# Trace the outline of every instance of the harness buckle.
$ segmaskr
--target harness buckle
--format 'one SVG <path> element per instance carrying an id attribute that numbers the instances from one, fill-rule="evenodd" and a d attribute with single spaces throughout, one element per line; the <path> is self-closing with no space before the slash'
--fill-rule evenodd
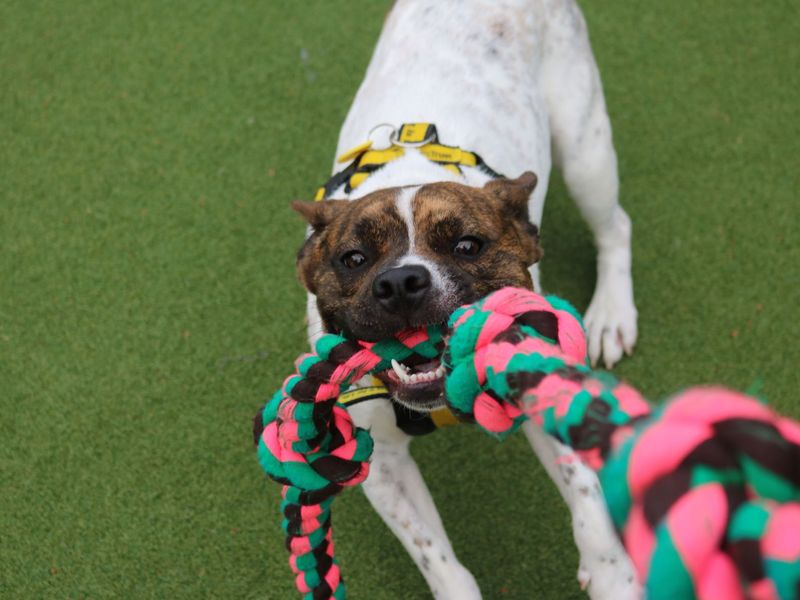
<path id="1" fill-rule="evenodd" d="M 394 129 L 390 135 L 390 144 L 398 146 L 412 148 L 418 148 L 429 144 L 437 139 L 437 132 L 435 126 L 425 123 L 415 123 L 411 124 L 404 124 L 398 129 Z M 416 129 L 423 127 L 427 128 L 420 131 Z"/>

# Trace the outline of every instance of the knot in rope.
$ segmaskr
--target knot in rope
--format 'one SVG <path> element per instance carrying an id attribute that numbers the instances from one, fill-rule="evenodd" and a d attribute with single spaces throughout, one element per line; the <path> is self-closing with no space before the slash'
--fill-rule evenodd
<path id="1" fill-rule="evenodd" d="M 461 308 L 454 312 L 449 322 L 451 333 L 443 359 L 447 374 L 445 385 L 446 398 L 452 410 L 466 420 L 475 420 L 487 431 L 501 438 L 515 430 L 527 418 L 514 402 L 507 402 L 495 394 L 489 380 L 497 374 L 503 372 L 517 354 L 535 352 L 544 357 L 557 357 L 559 366 L 565 361 L 572 365 L 586 365 L 586 344 L 581 321 L 576 311 L 566 301 L 550 296 L 546 298 L 523 289 L 505 288 L 476 303 Z"/>
<path id="2" fill-rule="evenodd" d="M 674 397 L 613 444 L 612 452 L 599 474 L 609 512 L 642 581 L 648 598 L 797 599 L 800 595 L 800 425 L 781 417 L 757 400 L 736 392 L 717 387 L 692 388 Z"/>

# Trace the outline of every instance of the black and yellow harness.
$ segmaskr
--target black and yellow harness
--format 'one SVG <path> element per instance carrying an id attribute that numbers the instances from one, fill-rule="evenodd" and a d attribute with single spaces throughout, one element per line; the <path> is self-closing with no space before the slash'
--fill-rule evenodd
<path id="1" fill-rule="evenodd" d="M 344 193 L 349 193 L 360 185 L 374 173 L 389 163 L 405 155 L 409 148 L 413 148 L 429 160 L 456 174 L 463 174 L 462 167 L 475 167 L 493 178 L 504 177 L 489 167 L 477 153 L 454 146 L 440 144 L 436 127 L 433 123 L 405 123 L 398 129 L 393 129 L 388 148 L 375 149 L 371 140 L 354 147 L 337 158 L 338 163 L 350 162 L 345 168 L 335 174 L 322 186 L 317 190 L 314 200 L 319 201 L 327 199 L 344 184 Z"/>
<path id="2" fill-rule="evenodd" d="M 436 126 L 431 123 L 406 123 L 397 129 L 393 129 L 388 147 L 380 149 L 373 148 L 373 141 L 368 141 L 349 150 L 337 158 L 338 163 L 350 162 L 346 167 L 332 176 L 315 194 L 315 201 L 325 201 L 344 184 L 344 193 L 349 193 L 360 185 L 374 173 L 390 162 L 404 156 L 408 148 L 415 149 L 429 160 L 456 174 L 463 174 L 462 167 L 475 167 L 493 178 L 503 178 L 500 174 L 489 167 L 477 153 L 440 143 Z M 391 402 L 395 415 L 397 427 L 409 435 L 416 436 L 428 434 L 442 427 L 458 424 L 458 420 L 448 408 L 443 407 L 427 413 L 412 410 L 395 402 Z M 390 398 L 390 393 L 382 384 L 350 390 L 339 396 L 338 401 L 346 406 L 373 400 Z"/>

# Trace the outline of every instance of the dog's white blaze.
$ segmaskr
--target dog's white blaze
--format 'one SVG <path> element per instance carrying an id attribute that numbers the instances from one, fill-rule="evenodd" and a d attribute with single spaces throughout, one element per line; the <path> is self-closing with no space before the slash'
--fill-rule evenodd
<path id="1" fill-rule="evenodd" d="M 396 210 L 405 223 L 408 237 L 408 251 L 399 258 L 395 266 L 416 265 L 424 266 L 430 272 L 433 289 L 443 297 L 452 291 L 453 284 L 440 267 L 434 262 L 416 253 L 416 230 L 413 211 L 413 203 L 417 193 L 422 186 L 408 186 L 400 189 L 395 199 Z"/>
<path id="2" fill-rule="evenodd" d="M 416 233 L 414 224 L 413 209 L 413 201 L 417 193 L 421 186 L 408 186 L 400 189 L 395 200 L 396 208 L 398 213 L 405 223 L 409 242 L 408 255 L 414 254 Z"/>

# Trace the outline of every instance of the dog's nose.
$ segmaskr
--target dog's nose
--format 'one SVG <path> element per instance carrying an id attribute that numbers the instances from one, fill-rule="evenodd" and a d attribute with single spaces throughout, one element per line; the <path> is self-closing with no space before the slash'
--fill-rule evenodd
<path id="1" fill-rule="evenodd" d="M 418 307 L 431 285 L 430 273 L 425 267 L 418 265 L 407 265 L 390 269 L 378 275 L 373 282 L 372 289 L 373 295 L 386 310 L 392 313 L 407 313 Z"/>

